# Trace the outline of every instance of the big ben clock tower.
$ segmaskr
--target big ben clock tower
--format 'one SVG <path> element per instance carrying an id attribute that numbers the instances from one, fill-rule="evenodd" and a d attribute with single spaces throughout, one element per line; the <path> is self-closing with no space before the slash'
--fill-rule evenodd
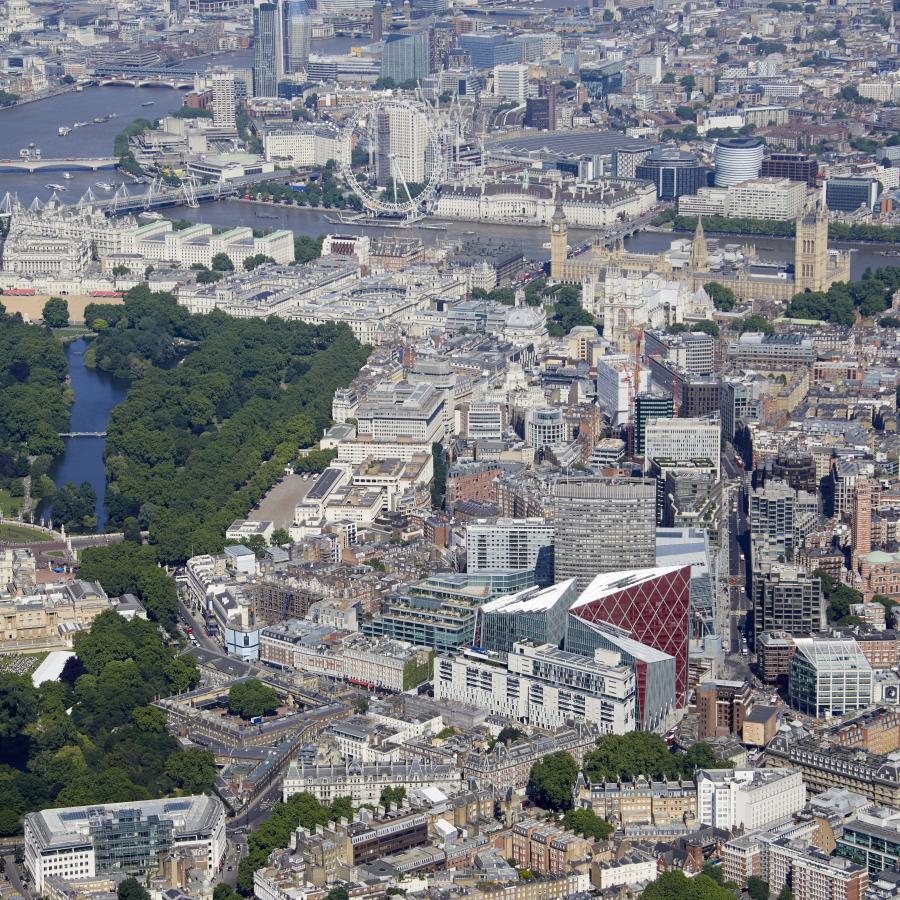
<path id="1" fill-rule="evenodd" d="M 550 239 L 551 259 L 550 273 L 553 280 L 561 280 L 567 256 L 567 221 L 561 203 L 557 201 L 554 213 L 551 219 L 551 235 Z"/>

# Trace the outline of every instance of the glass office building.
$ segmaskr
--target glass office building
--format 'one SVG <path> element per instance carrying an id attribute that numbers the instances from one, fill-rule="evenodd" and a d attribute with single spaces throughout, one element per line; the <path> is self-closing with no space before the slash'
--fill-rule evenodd
<path id="1" fill-rule="evenodd" d="M 830 716 L 838 716 L 869 707 L 872 696 L 873 670 L 854 639 L 796 638 L 796 651 L 790 662 L 789 677 L 789 693 L 791 706 L 804 714 L 820 719 Z"/>
<path id="2" fill-rule="evenodd" d="M 515 642 L 532 639 L 538 645 L 549 644 L 560 648 L 565 637 L 566 619 L 569 609 L 578 596 L 575 580 L 570 579 L 545 589 L 534 587 L 490 601 L 478 610 L 475 644 L 484 650 L 510 653 Z"/>
<path id="3" fill-rule="evenodd" d="M 408 81 L 425 79 L 429 71 L 429 45 L 427 32 L 423 30 L 408 30 L 388 35 L 385 42 L 382 59 L 381 74 L 382 78 L 391 78 L 398 85 Z"/>
<path id="4" fill-rule="evenodd" d="M 683 195 L 695 195 L 700 187 L 706 183 L 706 171 L 701 165 L 696 155 L 673 147 L 661 147 L 652 151 L 636 168 L 636 178 L 649 181 L 655 185 L 659 200 L 674 200 Z"/>
<path id="5" fill-rule="evenodd" d="M 862 207 L 870 211 L 875 205 L 881 192 L 881 185 L 876 179 L 847 177 L 830 177 L 826 183 L 826 204 L 830 210 L 849 212 L 853 212 Z"/>
<path id="6" fill-rule="evenodd" d="M 521 61 L 521 50 L 518 45 L 508 40 L 505 36 L 496 34 L 463 34 L 458 37 L 457 47 L 468 55 L 473 67 L 479 69 L 492 68 L 497 65 L 509 63 L 517 63 Z"/>
<path id="7" fill-rule="evenodd" d="M 438 574 L 406 586 L 401 591 L 385 599 L 382 615 L 361 623 L 361 632 L 368 637 L 384 637 L 405 641 L 443 653 L 449 653 L 474 644 L 476 619 L 479 607 L 496 597 L 522 590 L 534 584 L 534 570 L 509 570 L 486 573 L 468 574 L 445 573 Z"/>
<path id="8" fill-rule="evenodd" d="M 285 62 L 284 69 L 286 73 L 292 74 L 306 70 L 308 64 L 311 44 L 312 22 L 309 8 L 305 0 L 289 0 L 283 4 L 284 16 L 284 31 L 285 39 L 284 44 Z"/>
<path id="9" fill-rule="evenodd" d="M 218 797 L 196 795 L 119 803 L 48 809 L 26 815 L 24 823 L 25 864 L 38 895 L 43 892 L 48 878 L 76 879 L 108 874 L 142 876 L 156 871 L 160 855 L 183 849 L 199 851 L 198 861 L 205 858 L 206 873 L 210 878 L 219 871 L 226 850 L 225 807 Z"/>
<path id="10" fill-rule="evenodd" d="M 260 3 L 253 7 L 254 42 L 253 94 L 257 97 L 276 97 L 278 76 L 277 55 L 282 52 L 280 39 L 281 31 L 278 20 L 279 13 L 278 6 L 273 3 Z"/>
<path id="11" fill-rule="evenodd" d="M 594 623 L 573 615 L 568 615 L 566 623 L 565 646 L 566 651 L 584 656 L 592 657 L 598 648 L 619 653 L 623 664 L 629 665 L 635 675 L 635 722 L 640 730 L 655 731 L 664 731 L 671 725 L 676 708 L 676 662 L 674 657 L 631 638 L 626 630 L 617 628 L 609 623 Z"/>

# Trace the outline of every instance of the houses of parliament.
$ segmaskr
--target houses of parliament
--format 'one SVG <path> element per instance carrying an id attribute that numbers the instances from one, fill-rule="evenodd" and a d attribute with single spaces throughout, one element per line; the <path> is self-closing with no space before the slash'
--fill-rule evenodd
<path id="1" fill-rule="evenodd" d="M 813 206 L 808 207 L 796 222 L 793 272 L 787 268 L 756 264 L 750 261 L 756 252 L 750 247 L 749 258 L 738 264 L 710 265 L 710 256 L 701 220 L 697 224 L 688 258 L 669 251 L 650 253 L 626 251 L 620 239 L 611 248 L 598 244 L 572 259 L 567 257 L 567 222 L 561 206 L 557 207 L 550 224 L 551 280 L 568 283 L 603 282 L 609 269 L 627 277 L 655 273 L 673 281 L 685 283 L 696 289 L 711 281 L 716 281 L 731 289 L 739 300 L 767 299 L 788 302 L 794 294 L 806 291 L 826 291 L 834 282 L 850 281 L 850 254 L 828 249 L 828 212 L 822 199 Z"/>

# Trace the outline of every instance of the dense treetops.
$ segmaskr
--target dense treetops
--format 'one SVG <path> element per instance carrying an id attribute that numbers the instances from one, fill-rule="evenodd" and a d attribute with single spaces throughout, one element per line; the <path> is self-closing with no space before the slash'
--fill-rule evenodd
<path id="1" fill-rule="evenodd" d="M 727 888 L 720 885 L 706 874 L 701 874 L 691 878 L 687 877 L 681 869 L 664 873 L 647 887 L 641 895 L 644 900 L 734 900 L 735 894 Z"/>
<path id="2" fill-rule="evenodd" d="M 590 781 L 630 781 L 641 776 L 668 780 L 692 778 L 698 768 L 732 768 L 732 763 L 717 757 L 708 743 L 699 742 L 687 751 L 672 751 L 660 736 L 651 732 L 632 732 L 624 735 L 606 735 L 598 739 L 596 749 L 585 754 L 583 772 Z M 538 806 L 549 810 L 560 811 L 571 810 L 573 799 L 572 791 L 578 775 L 578 767 L 572 756 L 565 751 L 547 755 L 532 766 L 527 789 L 529 798 Z M 606 828 L 589 817 L 583 816 L 571 816 L 568 826 L 588 836 L 605 837 Z"/>
<path id="3" fill-rule="evenodd" d="M 300 448 L 311 445 L 329 422 L 333 389 L 349 383 L 368 356 L 345 325 L 314 326 L 281 320 L 237 320 L 218 313 L 192 317 L 167 294 L 153 294 L 144 286 L 129 291 L 122 306 L 89 306 L 87 321 L 101 319 L 107 324 L 92 348 L 94 365 L 108 372 L 134 380 L 125 401 L 114 410 L 107 429 L 107 503 L 112 527 L 133 516 L 149 533 L 161 561 L 174 564 L 196 553 L 221 551 L 227 525 L 246 514 L 281 476 Z"/>
<path id="4" fill-rule="evenodd" d="M 228 711 L 245 719 L 270 715 L 278 709 L 280 701 L 277 692 L 272 688 L 255 679 L 249 679 L 235 684 L 230 688 L 228 696 Z"/>
<path id="5" fill-rule="evenodd" d="M 177 741 L 165 732 L 165 713 L 150 705 L 154 698 L 191 688 L 199 679 L 196 663 L 163 643 L 157 625 L 140 619 L 128 621 L 110 610 L 97 617 L 89 630 L 77 636 L 75 646 L 77 657 L 69 662 L 61 680 L 33 687 L 29 678 L 0 673 L 0 774 L 0 835 L 20 832 L 22 816 L 31 810 L 91 803 L 125 802 L 177 793 L 210 792 L 216 772 L 212 754 L 201 750 L 181 750 Z"/>
<path id="6" fill-rule="evenodd" d="M 145 607 L 150 618 L 158 622 L 171 634 L 174 630 L 177 618 L 177 590 L 173 580 L 157 565 L 155 552 L 151 546 L 141 546 L 139 533 L 135 540 L 101 547 L 86 548 L 82 551 L 79 575 L 84 580 L 99 582 L 109 596 L 120 596 L 125 593 L 135 594 Z"/>
<path id="7" fill-rule="evenodd" d="M 39 326 L 24 323 L 19 315 L 8 316 L 0 303 L 0 394 L 3 398 L 0 408 L 0 454 L 17 455 L 21 450 L 35 456 L 44 454 L 57 455 L 63 452 L 63 444 L 57 433 L 67 430 L 69 411 L 65 381 L 67 365 L 62 346 L 49 331 Z"/>
<path id="8" fill-rule="evenodd" d="M 855 322 L 857 309 L 863 317 L 873 316 L 883 312 L 890 304 L 892 295 L 900 286 L 900 267 L 888 267 L 875 271 L 867 270 L 859 281 L 847 283 L 842 281 L 833 285 L 825 292 L 805 292 L 794 295 L 787 308 L 785 315 L 790 318 L 817 319 L 841 325 L 851 325 Z"/>
<path id="9" fill-rule="evenodd" d="M 527 790 L 529 798 L 537 805 L 545 809 L 564 810 L 572 808 L 572 792 L 578 773 L 578 766 L 569 752 L 561 751 L 548 755 L 534 764 L 531 770 Z"/>
<path id="10" fill-rule="evenodd" d="M 624 735 L 606 735 L 598 740 L 596 749 L 587 753 L 584 759 L 584 772 L 590 781 L 630 781 L 641 776 L 658 779 L 688 779 L 693 777 L 697 768 L 732 768 L 732 764 L 717 757 L 709 745 L 700 741 L 686 752 L 670 750 L 663 738 L 651 732 L 632 732 Z"/>

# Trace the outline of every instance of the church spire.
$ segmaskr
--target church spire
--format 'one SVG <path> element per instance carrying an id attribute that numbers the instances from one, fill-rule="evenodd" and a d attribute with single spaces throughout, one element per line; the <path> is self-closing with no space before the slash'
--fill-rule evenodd
<path id="1" fill-rule="evenodd" d="M 692 244 L 691 259 L 691 264 L 694 271 L 706 271 L 708 267 L 708 256 L 705 235 L 702 224 L 702 215 L 698 217 Z"/>

